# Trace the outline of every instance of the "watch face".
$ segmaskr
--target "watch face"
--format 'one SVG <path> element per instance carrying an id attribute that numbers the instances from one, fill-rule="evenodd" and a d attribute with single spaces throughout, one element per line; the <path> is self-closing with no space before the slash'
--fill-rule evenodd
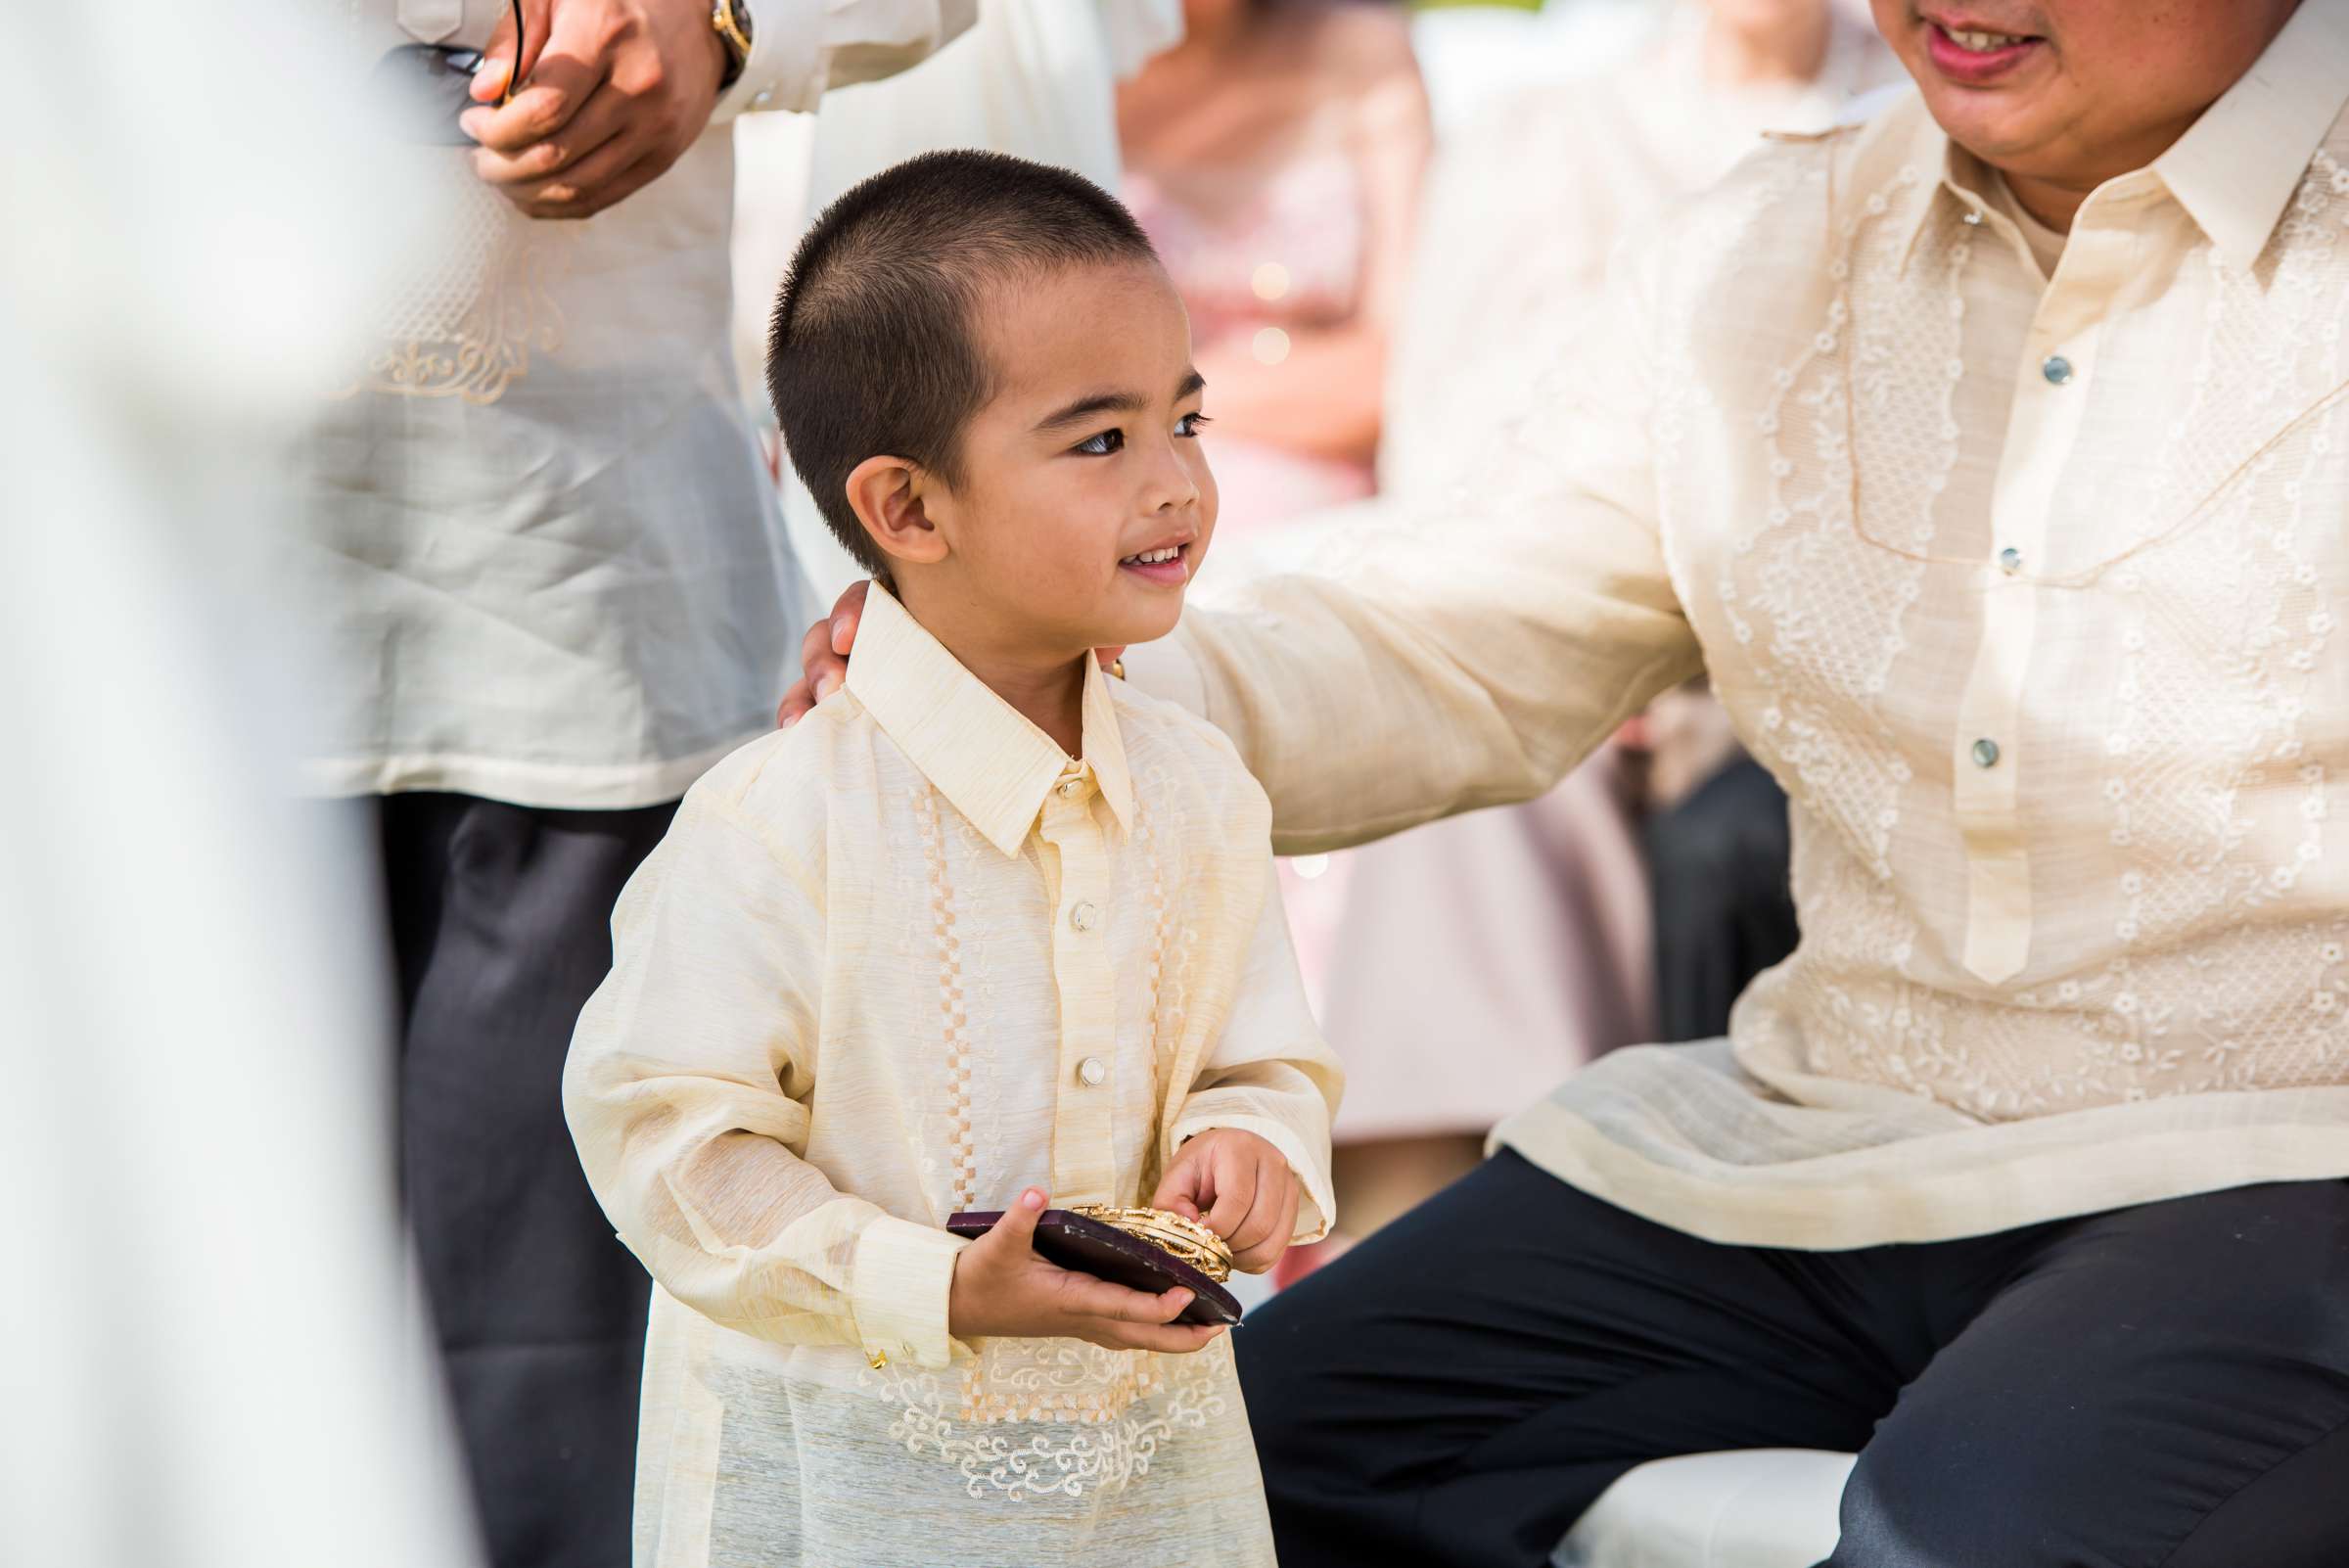
<path id="1" fill-rule="evenodd" d="M 728 0 L 728 7 L 735 25 L 746 41 L 754 37 L 754 21 L 748 0 Z"/>

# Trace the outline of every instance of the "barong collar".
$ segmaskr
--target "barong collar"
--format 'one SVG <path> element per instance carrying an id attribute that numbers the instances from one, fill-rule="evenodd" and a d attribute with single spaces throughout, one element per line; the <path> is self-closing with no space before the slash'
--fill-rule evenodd
<path id="1" fill-rule="evenodd" d="M 1006 856 L 1018 857 L 1049 791 L 1075 765 L 1056 742 L 968 670 L 878 582 L 869 591 L 845 683 L 907 759 L 990 844 Z M 1082 760 L 1122 831 L 1131 832 L 1133 790 L 1107 674 L 1087 657 L 1081 712 Z"/>

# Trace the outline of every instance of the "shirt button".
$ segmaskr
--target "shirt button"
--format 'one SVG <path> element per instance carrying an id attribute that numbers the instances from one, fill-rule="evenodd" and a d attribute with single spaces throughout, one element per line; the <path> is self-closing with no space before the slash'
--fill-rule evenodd
<path id="1" fill-rule="evenodd" d="M 1968 208 L 1963 213 L 1961 220 L 1967 227 L 1979 227 L 1984 221 L 1982 213 L 1977 209 Z"/>
<path id="2" fill-rule="evenodd" d="M 2059 354 L 2050 356 L 2043 363 L 2043 375 L 2050 384 L 2060 387 L 2069 383 L 2074 377 L 2074 368 L 2068 359 Z"/>
<path id="3" fill-rule="evenodd" d="M 771 89 L 764 89 L 756 94 L 754 100 L 756 105 L 762 107 L 771 102 L 773 94 Z"/>
<path id="4" fill-rule="evenodd" d="M 1985 769 L 1995 766 L 2001 759 L 2002 752 L 1995 740 L 1983 738 L 1975 741 L 1970 750 L 1971 759 L 1977 766 Z"/>
<path id="5" fill-rule="evenodd" d="M 1069 918 L 1072 928 L 1081 933 L 1090 932 L 1097 925 L 1099 911 L 1095 905 L 1088 901 L 1081 901 L 1071 908 Z"/>
<path id="6" fill-rule="evenodd" d="M 1057 785 L 1057 792 L 1063 799 L 1073 799 L 1082 791 L 1082 785 L 1080 779 L 1069 779 Z"/>
<path id="7" fill-rule="evenodd" d="M 1998 563 L 2002 571 L 2010 576 L 2016 574 L 2021 568 L 2023 559 L 2020 551 L 2013 547 L 2007 547 L 1999 552 Z"/>
<path id="8" fill-rule="evenodd" d="M 1088 1056 L 1078 1065 L 1078 1077 L 1081 1083 L 1089 1087 L 1097 1087 L 1104 1084 L 1108 1075 L 1107 1066 L 1100 1057 Z"/>

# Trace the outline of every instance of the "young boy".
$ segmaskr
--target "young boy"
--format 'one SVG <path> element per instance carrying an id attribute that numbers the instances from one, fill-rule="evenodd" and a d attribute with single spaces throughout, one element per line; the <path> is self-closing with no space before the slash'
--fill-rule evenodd
<path id="1" fill-rule="evenodd" d="M 843 195 L 803 241 L 773 317 L 768 382 L 793 460 L 840 536 L 877 577 L 847 684 L 800 723 L 737 751 L 696 786 L 615 913 L 616 966 L 581 1017 L 564 1083 L 568 1117 L 604 1210 L 657 1280 L 644 1383 L 635 1525 L 637 1568 L 1271 1564 L 1251 1437 L 1221 1329 L 1177 1323 L 1189 1293 L 1145 1294 L 1045 1264 L 1030 1242 L 1043 1205 L 1144 1204 L 1204 1219 L 1256 1272 L 1329 1225 L 1328 1126 L 1341 1078 L 1307 1010 L 1271 884 L 1267 802 L 1218 731 L 1105 675 L 1091 651 L 1166 635 L 1211 536 L 1216 509 L 1184 311 L 1140 232 L 1120 205 L 1076 175 L 988 154 L 917 158 Z M 967 1246 L 942 1228 L 955 1211 L 1008 1209 L 1006 1222 Z"/>

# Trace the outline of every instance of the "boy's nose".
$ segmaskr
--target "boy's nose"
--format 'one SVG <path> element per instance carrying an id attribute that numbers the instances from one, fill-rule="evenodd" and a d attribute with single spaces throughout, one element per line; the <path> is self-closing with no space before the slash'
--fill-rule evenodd
<path id="1" fill-rule="evenodd" d="M 1145 494 L 1145 510 L 1163 512 L 1197 503 L 1202 492 L 1188 466 L 1169 442 L 1151 473 Z"/>

